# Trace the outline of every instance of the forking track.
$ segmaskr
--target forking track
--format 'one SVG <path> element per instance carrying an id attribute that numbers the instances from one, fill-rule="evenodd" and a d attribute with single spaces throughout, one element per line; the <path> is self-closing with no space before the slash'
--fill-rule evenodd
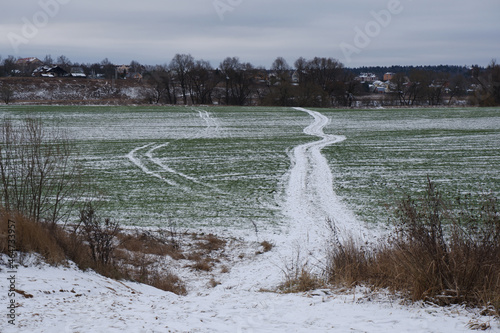
<path id="1" fill-rule="evenodd" d="M 195 178 L 178 171 L 170 167 L 160 159 L 154 156 L 154 152 L 169 145 L 169 142 L 158 144 L 153 142 L 146 145 L 135 148 L 126 155 L 127 158 L 144 173 L 150 176 L 160 179 L 170 185 L 186 192 L 192 192 L 192 189 L 189 185 L 195 184 L 211 188 L 221 195 L 223 192 L 213 186 L 204 183 Z M 197 112 L 198 116 L 205 122 L 206 126 L 205 128 L 194 135 L 193 137 L 202 137 L 205 135 L 219 132 L 219 125 L 216 119 L 212 118 L 209 112 L 204 110 L 191 108 L 191 111 Z M 145 148 L 150 148 L 146 153 L 141 156 L 137 153 L 146 149 Z M 152 163 L 154 167 L 154 170 L 145 164 L 148 162 Z M 188 182 L 188 185 L 179 183 L 176 179 L 182 182 Z"/>

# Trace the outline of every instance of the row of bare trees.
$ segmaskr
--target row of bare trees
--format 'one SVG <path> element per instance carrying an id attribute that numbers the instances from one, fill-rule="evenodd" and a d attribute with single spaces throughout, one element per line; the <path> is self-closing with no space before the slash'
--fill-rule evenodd
<path id="1" fill-rule="evenodd" d="M 357 84 L 352 74 L 346 71 L 341 63 L 332 58 L 316 58 L 309 60 L 300 57 L 295 63 L 295 68 L 289 65 L 284 58 L 278 57 L 273 63 L 269 72 L 263 67 L 255 67 L 250 63 L 242 62 L 236 57 L 229 57 L 223 60 L 215 70 L 208 61 L 196 60 L 190 55 L 176 54 L 169 64 L 149 68 L 145 75 L 145 93 L 150 103 L 187 104 L 211 104 L 215 102 L 226 105 L 243 105 L 256 104 L 289 106 L 293 105 L 316 106 L 325 106 L 348 105 L 349 101 L 347 96 L 355 91 Z"/>
<path id="2" fill-rule="evenodd" d="M 454 98 L 469 96 L 469 100 L 473 105 L 487 106 L 500 105 L 500 66 L 494 59 L 485 70 L 476 65 L 471 68 L 471 77 L 467 78 L 460 74 L 452 76 L 448 73 L 442 73 L 425 70 L 413 70 L 408 74 L 400 72 L 395 74 L 391 81 L 393 93 L 398 96 L 400 105 L 408 106 L 415 105 L 440 105 L 444 103 L 445 95 L 450 105 Z"/>
<path id="3" fill-rule="evenodd" d="M 298 58 L 291 67 L 283 57 L 276 58 L 269 70 L 262 67 L 257 67 L 236 57 L 226 57 L 216 69 L 207 61 L 195 58 L 189 54 L 176 54 L 168 64 L 152 66 L 145 66 L 133 60 L 127 68 L 128 72 L 140 73 L 142 94 L 145 101 L 154 104 L 202 104 L 239 105 L 315 106 L 317 107 L 352 106 L 356 96 L 363 95 L 365 90 L 351 69 L 347 69 L 337 60 L 332 58 L 318 57 L 312 59 Z M 453 75 L 448 72 L 442 72 L 419 68 L 415 68 L 408 72 L 396 73 L 391 81 L 388 99 L 401 106 L 451 104 L 454 99 L 469 95 L 469 100 L 472 104 L 486 106 L 500 104 L 500 65 L 493 61 L 487 68 L 473 67 L 468 78 L 461 74 Z M 60 56 L 55 60 L 48 54 L 43 61 L 44 64 L 56 63 L 66 71 L 72 66 L 80 66 L 88 76 L 97 75 L 106 79 L 125 78 L 126 72 L 118 72 L 117 67 L 107 59 L 95 64 L 82 64 L 72 63 L 66 56 Z M 10 56 L 0 62 L 0 75 L 16 73 L 17 58 Z M 0 90 L 2 99 L 7 103 L 12 99 L 13 93 L 5 84 Z"/>
<path id="4" fill-rule="evenodd" d="M 300 105 L 324 107 L 333 106 L 349 106 L 352 102 L 351 96 L 359 91 L 360 87 L 359 82 L 355 80 L 355 76 L 350 72 L 346 71 L 342 63 L 335 59 L 331 58 L 324 58 L 316 57 L 310 60 L 301 57 L 295 61 L 294 67 L 289 66 L 283 58 L 280 57 L 276 59 L 271 67 L 271 77 L 268 83 L 269 93 L 264 100 L 266 104 L 287 106 Z M 294 75 L 290 76 L 293 71 Z"/>
<path id="5" fill-rule="evenodd" d="M 183 104 L 207 104 L 212 103 L 212 93 L 218 82 L 217 74 L 211 66 L 209 62 L 202 60 L 195 60 L 191 55 L 181 54 L 177 54 L 169 64 L 155 66 L 147 68 L 144 75 L 145 84 L 143 88 L 146 99 L 151 103 L 160 103 L 177 104 L 180 97 Z"/>
<path id="6" fill-rule="evenodd" d="M 130 72 L 141 73 L 143 96 L 149 103 L 188 104 L 204 104 L 247 105 L 256 104 L 322 106 L 347 105 L 346 92 L 354 92 L 354 76 L 344 69 L 342 64 L 334 58 L 316 58 L 309 60 L 300 57 L 295 63 L 295 67 L 290 66 L 282 56 L 277 58 L 269 71 L 262 67 L 256 67 L 250 63 L 240 61 L 239 57 L 227 57 L 215 69 L 208 61 L 196 59 L 189 54 L 176 54 L 169 63 L 163 65 L 145 66 L 133 60 L 128 68 Z M 95 64 L 86 64 L 72 63 L 66 56 L 60 56 L 55 59 L 48 55 L 40 62 L 46 65 L 57 65 L 69 72 L 72 66 L 79 66 L 89 77 L 98 76 L 108 79 L 121 78 L 124 73 L 118 73 L 116 66 L 107 59 Z M 0 76 L 28 76 L 35 69 L 25 65 L 22 69 L 15 57 L 11 56 L 0 62 Z M 291 77 L 294 72 L 298 73 L 295 78 Z"/>

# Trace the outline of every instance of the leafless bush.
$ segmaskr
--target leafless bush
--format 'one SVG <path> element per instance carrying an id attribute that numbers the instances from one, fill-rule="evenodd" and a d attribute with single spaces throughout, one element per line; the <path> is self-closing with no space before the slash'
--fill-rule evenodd
<path id="1" fill-rule="evenodd" d="M 97 214 L 91 203 L 87 205 L 85 208 L 80 211 L 80 218 L 83 236 L 89 247 L 92 260 L 96 263 L 105 266 L 111 264 L 113 253 L 116 247 L 114 241 L 119 231 L 119 223 L 108 218 L 104 219 L 104 223 L 102 220 Z"/>
<path id="2" fill-rule="evenodd" d="M 198 247 L 202 250 L 206 251 L 206 253 L 210 253 L 213 251 L 223 250 L 226 244 L 226 241 L 213 234 L 209 234 L 207 235 L 203 235 L 198 243 Z"/>
<path id="3" fill-rule="evenodd" d="M 0 194 L 0 203 L 6 211 L 16 211 L 37 222 L 46 221 L 54 223 L 68 216 L 80 193 L 80 173 L 78 167 L 72 159 L 73 148 L 69 140 L 61 130 L 46 130 L 40 119 L 27 118 L 20 125 L 4 118 L 0 127 L 0 177 L 1 181 Z"/>
<path id="4" fill-rule="evenodd" d="M 6 105 L 14 101 L 14 91 L 12 87 L 8 84 L 6 82 L 2 82 L 4 83 L 0 86 L 0 99 L 4 101 Z"/>

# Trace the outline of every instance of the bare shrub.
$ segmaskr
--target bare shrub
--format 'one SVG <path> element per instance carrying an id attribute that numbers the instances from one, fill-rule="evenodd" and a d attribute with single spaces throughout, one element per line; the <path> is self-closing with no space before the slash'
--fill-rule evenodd
<path id="1" fill-rule="evenodd" d="M 157 270 L 153 272 L 150 278 L 146 283 L 156 288 L 166 291 L 172 292 L 178 295 L 186 295 L 187 291 L 185 283 L 176 275 L 168 271 Z"/>
<path id="2" fill-rule="evenodd" d="M 187 295 L 186 285 L 179 277 L 168 270 L 160 267 L 161 258 L 157 256 L 138 252 L 129 252 L 120 248 L 117 252 L 115 265 L 114 265 L 116 272 L 120 274 L 122 279 L 132 280 L 133 281 L 146 284 L 162 290 L 172 292 L 179 295 Z"/>
<path id="3" fill-rule="evenodd" d="M 4 104 L 8 104 L 14 101 L 14 97 L 15 93 L 13 88 L 7 83 L 5 82 L 4 81 L 0 87 L 0 99 L 6 103 Z"/>
<path id="4" fill-rule="evenodd" d="M 39 253 L 47 263 L 56 265 L 64 263 L 68 259 L 76 263 L 80 269 L 92 269 L 102 275 L 115 279 L 127 279 L 147 284 L 160 289 L 182 295 L 187 293 L 185 284 L 180 278 L 166 269 L 159 268 L 160 255 L 146 253 L 151 251 L 142 252 L 140 245 L 133 251 L 121 247 L 117 250 L 118 244 L 116 236 L 119 230 L 118 222 L 112 222 L 108 219 L 103 222 L 91 205 L 87 205 L 81 212 L 81 224 L 72 227 L 49 223 L 41 223 L 25 217 L 19 213 L 0 211 L 0 253 L 11 255 L 8 244 L 8 220 L 15 221 L 15 246 L 16 253 Z M 145 242 L 150 241 L 146 237 Z"/>
<path id="5" fill-rule="evenodd" d="M 327 269 L 329 276 L 329 282 L 337 284 L 341 284 L 349 287 L 353 287 L 367 278 L 368 267 L 371 263 L 371 259 L 367 252 L 362 250 L 353 237 L 349 237 L 346 241 L 342 242 L 337 239 L 336 242 L 336 246 L 331 247 L 328 256 L 328 265 Z"/>
<path id="6" fill-rule="evenodd" d="M 14 124 L 11 120 L 3 119 L 0 128 L 0 176 L 1 180 L 0 195 L 0 204 L 7 211 L 16 211 L 35 221 L 46 221 L 54 223 L 67 217 L 79 196 L 81 175 L 78 167 L 72 159 L 74 149 L 64 133 L 58 129 L 50 130 L 45 129 L 40 119 L 27 118 L 20 124 Z"/>
<path id="7" fill-rule="evenodd" d="M 278 286 L 278 291 L 285 293 L 293 293 L 304 292 L 317 289 L 325 286 L 325 283 L 308 269 L 306 267 L 302 267 L 301 269 L 292 273 L 288 275 L 284 282 Z"/>
<path id="8" fill-rule="evenodd" d="M 102 220 L 97 214 L 91 203 L 87 204 L 85 208 L 80 211 L 80 220 L 82 224 L 82 234 L 90 249 L 91 256 L 94 263 L 104 266 L 106 266 L 112 263 L 112 258 L 116 245 L 114 242 L 115 238 L 119 231 L 119 223 L 115 221 L 112 221 L 108 218 L 104 219 L 104 223 Z"/>
<path id="9" fill-rule="evenodd" d="M 216 280 L 213 277 L 209 280 L 208 285 L 210 288 L 214 288 L 221 284 L 221 282 Z"/>

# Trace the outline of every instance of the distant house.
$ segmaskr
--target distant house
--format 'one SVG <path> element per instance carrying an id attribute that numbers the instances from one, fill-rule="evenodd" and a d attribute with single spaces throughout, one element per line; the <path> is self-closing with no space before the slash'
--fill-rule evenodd
<path id="1" fill-rule="evenodd" d="M 81 67 L 72 67 L 70 72 L 70 76 L 72 77 L 81 78 L 85 78 L 87 77 L 84 71 Z"/>
<path id="2" fill-rule="evenodd" d="M 378 81 L 374 81 L 373 84 L 370 85 L 370 91 L 376 93 L 386 93 L 390 92 L 390 87 L 389 83 L 377 80 Z"/>
<path id="3" fill-rule="evenodd" d="M 34 57 L 30 57 L 28 58 L 21 58 L 16 61 L 16 64 L 21 73 L 30 73 L 36 68 L 42 65 L 43 63 L 38 58 Z"/>
<path id="4" fill-rule="evenodd" d="M 356 80 L 362 82 L 360 83 L 364 83 L 366 82 L 371 83 L 377 81 L 378 79 L 376 75 L 372 73 L 361 73 L 357 78 L 356 76 Z"/>
<path id="5" fill-rule="evenodd" d="M 27 58 L 21 58 L 16 61 L 17 66 L 34 65 L 32 64 L 38 65 L 42 64 L 42 61 L 35 57 L 31 57 Z"/>
<path id="6" fill-rule="evenodd" d="M 393 76 L 394 78 L 395 73 L 389 72 L 388 72 L 384 74 L 383 81 L 388 81 L 392 80 Z"/>
<path id="7" fill-rule="evenodd" d="M 58 66 L 48 66 L 44 65 L 46 66 L 41 66 L 37 68 L 33 71 L 32 76 L 39 77 L 61 77 L 68 76 L 68 72 Z"/>
<path id="8" fill-rule="evenodd" d="M 266 83 L 268 79 L 268 75 L 267 71 L 263 70 L 265 71 L 259 71 L 255 74 L 253 80 L 254 78 L 255 82 L 262 83 Z"/>

